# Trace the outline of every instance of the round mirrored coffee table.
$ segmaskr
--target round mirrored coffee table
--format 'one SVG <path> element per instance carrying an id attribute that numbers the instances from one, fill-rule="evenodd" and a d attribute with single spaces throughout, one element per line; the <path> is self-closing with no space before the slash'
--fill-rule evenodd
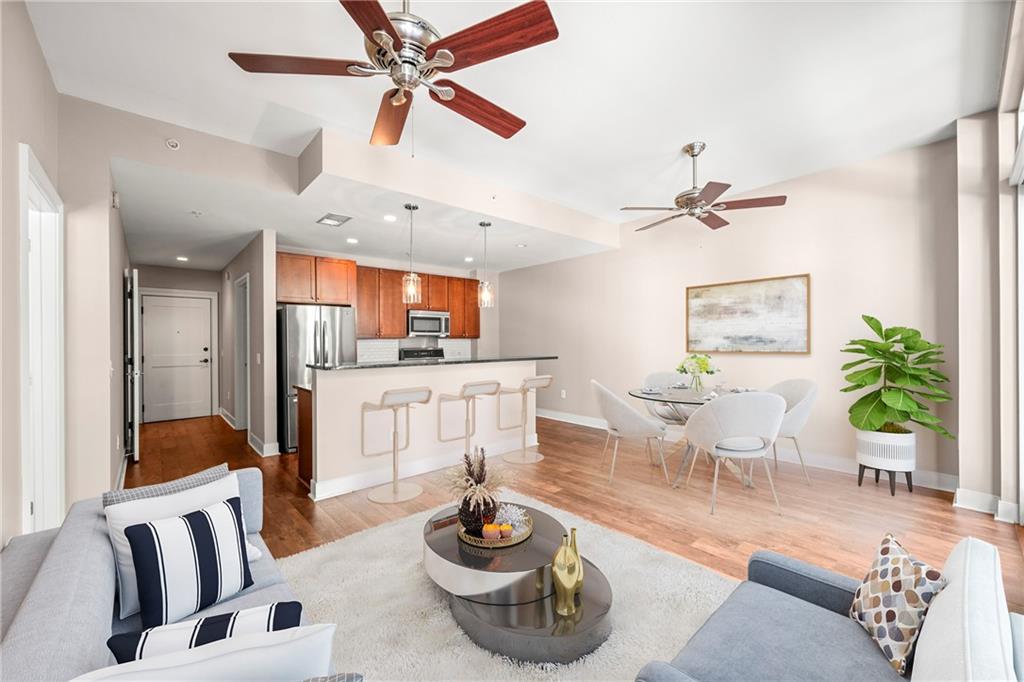
<path id="1" fill-rule="evenodd" d="M 611 633 L 610 611 L 613 593 L 606 578 L 596 566 L 584 558 L 584 583 L 574 616 L 563 617 L 554 612 L 554 589 L 551 579 L 551 560 L 566 530 L 555 518 L 538 510 L 523 505 L 534 521 L 534 531 L 529 539 L 515 546 L 501 549 L 482 549 L 462 543 L 457 536 L 458 519 L 456 506 L 443 510 L 429 519 L 424 528 L 424 567 L 431 579 L 449 594 L 449 604 L 455 620 L 471 639 L 483 648 L 522 661 L 560 663 L 571 662 L 599 647 Z"/>

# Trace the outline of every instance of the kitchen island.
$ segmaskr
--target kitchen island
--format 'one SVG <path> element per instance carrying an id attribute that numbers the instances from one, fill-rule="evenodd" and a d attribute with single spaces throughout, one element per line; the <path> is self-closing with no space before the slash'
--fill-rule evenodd
<path id="1" fill-rule="evenodd" d="M 399 478 L 405 478 L 459 464 L 463 455 L 464 440 L 441 441 L 438 431 L 448 440 L 464 433 L 464 403 L 446 402 L 439 416 L 439 394 L 458 394 L 464 383 L 491 380 L 499 381 L 503 388 L 518 388 L 525 378 L 538 375 L 537 361 L 558 359 L 554 356 L 533 356 L 529 357 L 399 361 L 343 364 L 329 369 L 313 368 L 310 419 L 312 475 L 309 485 L 311 499 L 319 500 L 388 483 L 392 476 L 391 440 L 392 418 L 391 410 L 362 412 L 363 403 L 378 403 L 385 390 L 427 386 L 434 393 L 429 403 L 411 408 L 408 423 L 408 447 L 399 453 Z M 499 429 L 499 404 L 501 412 L 500 424 L 506 427 L 519 424 L 521 404 L 518 396 L 488 396 L 478 399 L 476 407 L 477 423 L 472 445 L 484 447 L 489 457 L 520 448 L 520 428 Z M 526 425 L 528 446 L 537 444 L 534 396 L 530 398 Z M 399 443 L 407 441 L 405 415 L 399 417 Z"/>

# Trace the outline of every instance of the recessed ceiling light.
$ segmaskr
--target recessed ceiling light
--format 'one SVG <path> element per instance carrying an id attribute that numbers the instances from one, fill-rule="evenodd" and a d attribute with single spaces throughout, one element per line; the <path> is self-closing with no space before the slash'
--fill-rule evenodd
<path id="1" fill-rule="evenodd" d="M 181 146 L 180 142 L 176 139 L 172 138 L 165 139 L 165 145 L 169 150 L 174 151 L 178 151 Z"/>
<path id="2" fill-rule="evenodd" d="M 360 241 L 356 238 L 350 237 L 345 240 L 349 244 L 358 244 L 359 242 Z"/>
<path id="3" fill-rule="evenodd" d="M 395 222 L 397 219 L 396 215 L 388 214 L 383 216 L 383 220 L 387 222 Z"/>
<path id="4" fill-rule="evenodd" d="M 177 255 L 176 260 L 182 262 L 186 262 L 190 259 L 189 258 L 185 256 L 178 256 Z"/>
<path id="5" fill-rule="evenodd" d="M 474 260 L 475 259 L 471 256 L 466 256 L 463 260 L 467 263 L 472 263 Z"/>
<path id="6" fill-rule="evenodd" d="M 342 225 L 351 219 L 351 217 L 332 213 L 328 213 L 316 221 L 317 223 L 333 227 L 337 227 Z"/>
<path id="7" fill-rule="evenodd" d="M 526 248 L 527 246 L 527 244 L 523 243 L 517 243 L 516 246 L 518 248 Z"/>

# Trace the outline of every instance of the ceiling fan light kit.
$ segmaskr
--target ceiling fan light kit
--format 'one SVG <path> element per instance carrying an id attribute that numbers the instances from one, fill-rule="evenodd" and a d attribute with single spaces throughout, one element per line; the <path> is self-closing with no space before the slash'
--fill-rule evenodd
<path id="1" fill-rule="evenodd" d="M 715 230 L 726 226 L 730 223 L 715 212 L 719 211 L 776 206 L 783 206 L 786 202 L 786 196 L 776 196 L 717 202 L 718 198 L 732 186 L 727 183 L 709 182 L 702 188 L 697 187 L 697 158 L 707 147 L 706 142 L 694 141 L 684 146 L 681 152 L 692 159 L 693 186 L 677 195 L 673 207 L 653 207 L 649 206 L 623 207 L 622 211 L 669 211 L 674 214 L 637 229 L 638 233 L 684 216 L 695 218 L 709 228 Z"/>
<path id="2" fill-rule="evenodd" d="M 403 303 L 407 305 L 413 305 L 420 304 L 422 299 L 422 281 L 418 274 L 413 271 L 413 218 L 414 212 L 419 208 L 417 204 L 408 203 L 403 206 L 409 213 L 409 270 L 403 277 L 402 289 L 403 295 Z"/>
<path id="3" fill-rule="evenodd" d="M 243 70 L 255 73 L 300 74 L 363 77 L 388 76 L 394 85 L 382 98 L 370 141 L 371 145 L 395 145 L 400 141 L 415 90 L 421 86 L 428 91 L 432 100 L 504 138 L 510 138 L 525 126 L 525 121 L 455 82 L 436 76 L 488 61 L 556 39 L 558 31 L 547 3 L 542 0 L 533 0 L 445 37 L 426 20 L 410 12 L 408 0 L 404 1 L 402 12 L 385 13 L 378 0 L 339 0 L 363 34 L 367 61 L 231 52 L 228 56 Z"/>
<path id="4" fill-rule="evenodd" d="M 478 284 L 478 304 L 480 308 L 493 308 L 496 303 L 496 295 L 492 283 L 485 279 L 481 279 Z M 478 224 L 483 229 L 484 247 L 484 264 L 483 277 L 487 277 L 487 265 L 488 261 L 487 244 L 487 232 L 492 223 L 483 221 Z"/>

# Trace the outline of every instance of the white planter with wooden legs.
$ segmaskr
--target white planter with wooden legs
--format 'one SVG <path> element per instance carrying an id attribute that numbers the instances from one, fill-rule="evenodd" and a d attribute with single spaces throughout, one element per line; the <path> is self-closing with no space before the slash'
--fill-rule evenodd
<path id="1" fill-rule="evenodd" d="M 904 472 L 909 491 L 913 492 L 912 472 L 916 469 L 916 434 L 912 432 L 908 433 L 893 433 L 856 430 L 856 458 L 859 466 L 858 483 L 860 487 L 866 468 L 874 469 L 876 484 L 879 479 L 881 470 L 888 473 L 891 494 L 895 496 L 895 475 L 899 472 Z"/>

